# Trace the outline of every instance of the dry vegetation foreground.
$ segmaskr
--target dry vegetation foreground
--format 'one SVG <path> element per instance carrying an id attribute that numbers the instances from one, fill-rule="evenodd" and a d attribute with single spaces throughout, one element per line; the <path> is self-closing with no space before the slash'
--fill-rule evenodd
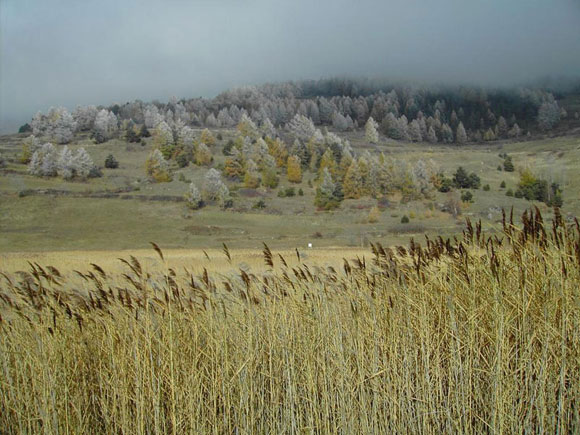
<path id="1" fill-rule="evenodd" d="M 435 239 L 390 250 L 376 243 L 366 257 L 345 258 L 341 267 L 316 267 L 311 258 L 273 254 L 265 245 L 263 255 L 266 270 L 258 273 L 239 265 L 235 252 L 208 252 L 209 258 L 220 256 L 231 267 L 212 272 L 176 269 L 158 248 L 159 262 L 155 267 L 125 254 L 124 274 L 95 264 L 73 274 L 32 263 L 26 273 L 7 273 L 0 277 L 0 424 L 6 433 L 462 433 L 578 433 L 580 425 L 580 224 L 566 225 L 557 210 L 552 225 L 544 224 L 538 211 L 523 216 L 524 226 L 518 229 L 505 216 L 502 235 L 490 237 L 468 222 L 462 241 Z"/>

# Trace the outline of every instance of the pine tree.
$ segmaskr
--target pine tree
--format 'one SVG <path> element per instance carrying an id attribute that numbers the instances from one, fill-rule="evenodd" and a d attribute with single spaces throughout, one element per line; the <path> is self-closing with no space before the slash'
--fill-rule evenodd
<path id="1" fill-rule="evenodd" d="M 428 136 L 427 138 L 430 143 L 437 143 L 438 139 L 434 129 L 433 126 L 430 126 L 428 130 Z"/>
<path id="2" fill-rule="evenodd" d="M 257 128 L 255 124 L 249 116 L 245 113 L 243 113 L 237 125 L 237 129 L 243 136 L 252 138 L 253 139 L 259 137 L 259 133 Z"/>
<path id="3" fill-rule="evenodd" d="M 193 182 L 189 186 L 189 188 L 185 196 L 185 198 L 187 205 L 190 209 L 199 209 L 202 205 L 202 197 L 200 191 Z"/>
<path id="4" fill-rule="evenodd" d="M 222 180 L 220 174 L 215 168 L 210 168 L 204 177 L 204 180 L 202 188 L 202 198 L 206 201 L 219 201 L 223 206 L 230 197 L 229 190 Z"/>
<path id="5" fill-rule="evenodd" d="M 288 181 L 295 183 L 300 183 L 302 180 L 302 171 L 301 167 L 300 160 L 297 156 L 292 155 L 288 157 L 287 164 L 287 173 Z"/>
<path id="6" fill-rule="evenodd" d="M 105 168 L 112 169 L 118 168 L 119 164 L 118 162 L 112 154 L 109 154 L 106 159 L 105 162 Z"/>
<path id="7" fill-rule="evenodd" d="M 467 135 L 464 127 L 462 122 L 459 122 L 459 124 L 456 131 L 456 142 L 459 144 L 465 144 L 467 141 Z"/>
<path id="8" fill-rule="evenodd" d="M 371 117 L 370 116 L 365 125 L 365 140 L 370 143 L 374 144 L 378 143 L 379 139 L 378 132 L 377 130 L 378 126 L 377 122 Z"/>
<path id="9" fill-rule="evenodd" d="M 414 142 L 420 142 L 423 140 L 419 123 L 417 120 L 413 120 L 410 124 L 408 130 L 410 139 Z"/>

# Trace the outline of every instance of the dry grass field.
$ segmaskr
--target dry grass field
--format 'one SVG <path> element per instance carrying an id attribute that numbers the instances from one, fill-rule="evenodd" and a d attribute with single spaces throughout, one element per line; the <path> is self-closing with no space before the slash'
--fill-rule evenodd
<path id="1" fill-rule="evenodd" d="M 558 214 L 551 225 L 536 212 L 524 215 L 524 225 L 519 228 L 506 221 L 501 234 L 490 236 L 470 224 L 458 242 L 435 239 L 391 249 L 375 243 L 365 257 L 347 258 L 355 252 L 308 252 L 309 258 L 289 259 L 265 247 L 260 258 L 255 251 L 233 252 L 208 251 L 222 265 L 215 270 L 196 273 L 175 258 L 176 253 L 157 251 L 155 265 L 150 253 L 119 253 L 126 262 L 107 262 L 81 267 L 80 262 L 103 259 L 96 253 L 37 256 L 26 272 L 6 272 L 0 278 L 0 425 L 6 433 L 564 433 L 577 433 L 580 429 L 580 224 L 566 225 Z M 342 267 L 318 267 L 314 262 L 335 261 L 343 254 Z M 20 269 L 23 259 L 6 255 L 8 267 Z M 194 264 L 205 261 L 197 251 L 184 264 Z M 63 268 L 45 265 L 44 259 Z M 245 260 L 251 268 L 238 267 Z M 83 270 L 70 273 L 71 266 Z"/>

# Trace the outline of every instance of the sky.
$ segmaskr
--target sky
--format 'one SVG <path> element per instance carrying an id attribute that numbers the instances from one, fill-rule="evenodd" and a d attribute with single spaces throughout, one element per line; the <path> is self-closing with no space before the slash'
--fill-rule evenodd
<path id="1" fill-rule="evenodd" d="M 0 131 L 9 133 L 28 120 L 38 111 L 45 111 L 52 106 L 107 105 L 136 99 L 165 101 L 172 96 L 180 98 L 211 97 L 231 87 L 266 82 L 344 76 L 386 77 L 396 79 L 489 85 L 507 85 L 523 83 L 547 76 L 580 76 L 580 0 L 253 0 L 0 0 Z"/>

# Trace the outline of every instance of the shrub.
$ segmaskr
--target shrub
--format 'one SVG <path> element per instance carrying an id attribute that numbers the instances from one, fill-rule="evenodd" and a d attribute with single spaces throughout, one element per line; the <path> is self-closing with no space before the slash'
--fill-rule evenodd
<path id="1" fill-rule="evenodd" d="M 118 162 L 112 154 L 110 154 L 106 157 L 105 162 L 105 168 L 111 169 L 115 169 L 118 168 L 119 164 Z"/>
<path id="2" fill-rule="evenodd" d="M 498 165 L 497 168 L 498 171 L 502 171 L 502 166 L 500 165 Z"/>
<path id="3" fill-rule="evenodd" d="M 461 195 L 461 201 L 469 203 L 469 202 L 473 202 L 473 194 L 469 191 L 463 191 Z"/>
<path id="4" fill-rule="evenodd" d="M 518 198 L 523 198 L 524 196 L 524 194 L 522 190 L 521 189 L 517 189 L 514 194 L 515 197 Z"/>
<path id="5" fill-rule="evenodd" d="M 184 168 L 188 166 L 189 162 L 189 160 L 186 154 L 184 153 L 180 153 L 176 156 L 175 160 L 178 165 L 180 168 Z"/>
<path id="6" fill-rule="evenodd" d="M 264 200 L 263 199 L 259 199 L 252 207 L 254 209 L 262 209 L 266 208 L 266 204 Z"/>
<path id="7" fill-rule="evenodd" d="M 405 215 L 401 218 L 401 221 L 399 221 L 403 224 L 406 224 L 410 222 L 409 216 Z"/>
<path id="8" fill-rule="evenodd" d="M 298 191 L 298 195 L 301 196 L 305 195 L 304 194 L 303 190 L 301 187 Z"/>
<path id="9" fill-rule="evenodd" d="M 380 211 L 378 207 L 379 206 L 374 206 L 370 211 L 368 215 L 367 220 L 370 223 L 377 223 L 380 217 Z"/>
<path id="10" fill-rule="evenodd" d="M 490 186 L 491 185 L 487 184 L 483 186 L 483 190 L 486 191 L 490 191 Z"/>
<path id="11" fill-rule="evenodd" d="M 504 171 L 509 172 L 513 172 L 515 168 L 511 157 L 506 155 L 505 154 L 505 159 L 503 165 Z"/>
<path id="12" fill-rule="evenodd" d="M 512 189 L 511 188 L 507 190 L 506 195 L 506 196 L 511 197 L 515 196 L 514 195 L 514 193 Z"/>
<path id="13" fill-rule="evenodd" d="M 502 189 L 506 187 L 506 182 L 504 181 L 502 181 L 500 185 L 500 189 L 501 187 Z"/>

